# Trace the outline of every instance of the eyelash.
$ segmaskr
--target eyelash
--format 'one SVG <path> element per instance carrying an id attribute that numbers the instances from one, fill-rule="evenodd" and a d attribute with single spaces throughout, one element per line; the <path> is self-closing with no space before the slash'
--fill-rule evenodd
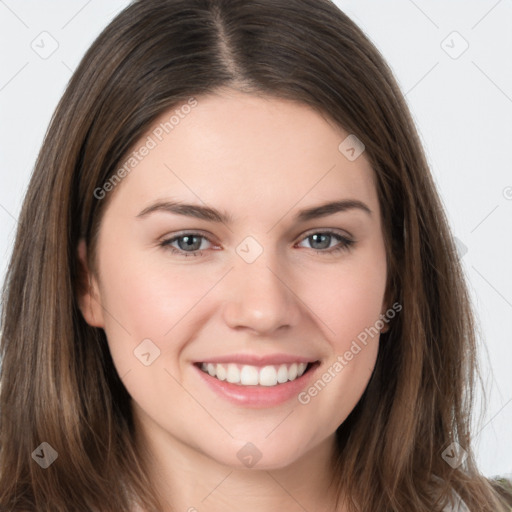
<path id="1" fill-rule="evenodd" d="M 328 235 L 333 237 L 342 243 L 329 249 L 311 249 L 321 254 L 328 255 L 333 255 L 343 251 L 349 251 L 356 242 L 332 230 L 326 229 L 312 232 L 309 233 L 300 240 L 301 241 L 305 240 L 317 234 Z M 170 244 L 178 240 L 187 236 L 197 237 L 206 239 L 208 242 L 212 243 L 207 237 L 200 233 L 195 232 L 185 232 L 172 238 L 162 241 L 159 245 L 174 254 L 186 257 L 202 255 L 202 250 L 198 249 L 188 252 L 171 246 Z"/>

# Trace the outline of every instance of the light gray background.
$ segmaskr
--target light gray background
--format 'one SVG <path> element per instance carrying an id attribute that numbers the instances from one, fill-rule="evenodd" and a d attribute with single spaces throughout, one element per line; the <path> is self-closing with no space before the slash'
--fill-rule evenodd
<path id="1" fill-rule="evenodd" d="M 414 116 L 455 235 L 460 241 L 460 252 L 480 321 L 482 336 L 482 366 L 489 398 L 486 413 L 475 427 L 475 448 L 482 472 L 488 476 L 512 474 L 512 191 L 512 1 L 508 0 L 414 0 L 381 1 L 377 0 L 338 0 L 337 4 L 361 27 L 383 54 L 396 75 Z M 74 69 L 84 53 L 102 29 L 128 2 L 119 0 L 42 1 L 30 0 L 0 0 L 0 283 L 5 273 L 24 192 L 50 118 Z"/>

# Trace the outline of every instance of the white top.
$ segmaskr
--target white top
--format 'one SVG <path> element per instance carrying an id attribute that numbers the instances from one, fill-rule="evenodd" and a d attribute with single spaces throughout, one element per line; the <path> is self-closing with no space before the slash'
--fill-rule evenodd
<path id="1" fill-rule="evenodd" d="M 465 503 L 455 491 L 453 491 L 453 493 L 456 499 L 455 506 L 451 507 L 448 505 L 444 507 L 443 512 L 471 512 Z"/>

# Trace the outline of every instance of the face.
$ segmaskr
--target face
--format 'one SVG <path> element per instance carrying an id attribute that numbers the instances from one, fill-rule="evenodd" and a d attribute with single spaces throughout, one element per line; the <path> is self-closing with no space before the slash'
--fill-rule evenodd
<path id="1" fill-rule="evenodd" d="M 257 456 L 259 468 L 285 467 L 327 441 L 357 404 L 371 376 L 377 357 L 380 320 L 385 312 L 386 254 L 374 174 L 363 152 L 358 158 L 338 148 L 349 134 L 305 105 L 280 99 L 263 98 L 226 90 L 221 93 L 196 98 L 197 103 L 165 113 L 133 149 L 138 152 L 121 182 L 102 189 L 111 196 L 100 227 L 96 257 L 98 273 L 89 276 L 92 287 L 79 301 L 86 321 L 105 330 L 114 364 L 133 401 L 133 412 L 145 432 L 185 447 L 231 467 L 245 467 Z M 78 249 L 84 262 L 86 249 L 83 241 Z"/>

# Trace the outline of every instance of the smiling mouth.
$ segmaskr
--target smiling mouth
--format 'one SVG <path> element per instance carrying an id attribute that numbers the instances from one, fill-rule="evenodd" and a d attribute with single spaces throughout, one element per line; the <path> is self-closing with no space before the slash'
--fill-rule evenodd
<path id="1" fill-rule="evenodd" d="M 264 386 L 269 387 L 278 386 L 285 383 L 296 380 L 306 373 L 314 366 L 318 364 L 318 361 L 308 363 L 294 363 L 275 365 L 257 366 L 232 363 L 223 364 L 217 363 L 197 363 L 197 366 L 204 372 L 220 381 L 224 381 L 241 386 Z"/>

